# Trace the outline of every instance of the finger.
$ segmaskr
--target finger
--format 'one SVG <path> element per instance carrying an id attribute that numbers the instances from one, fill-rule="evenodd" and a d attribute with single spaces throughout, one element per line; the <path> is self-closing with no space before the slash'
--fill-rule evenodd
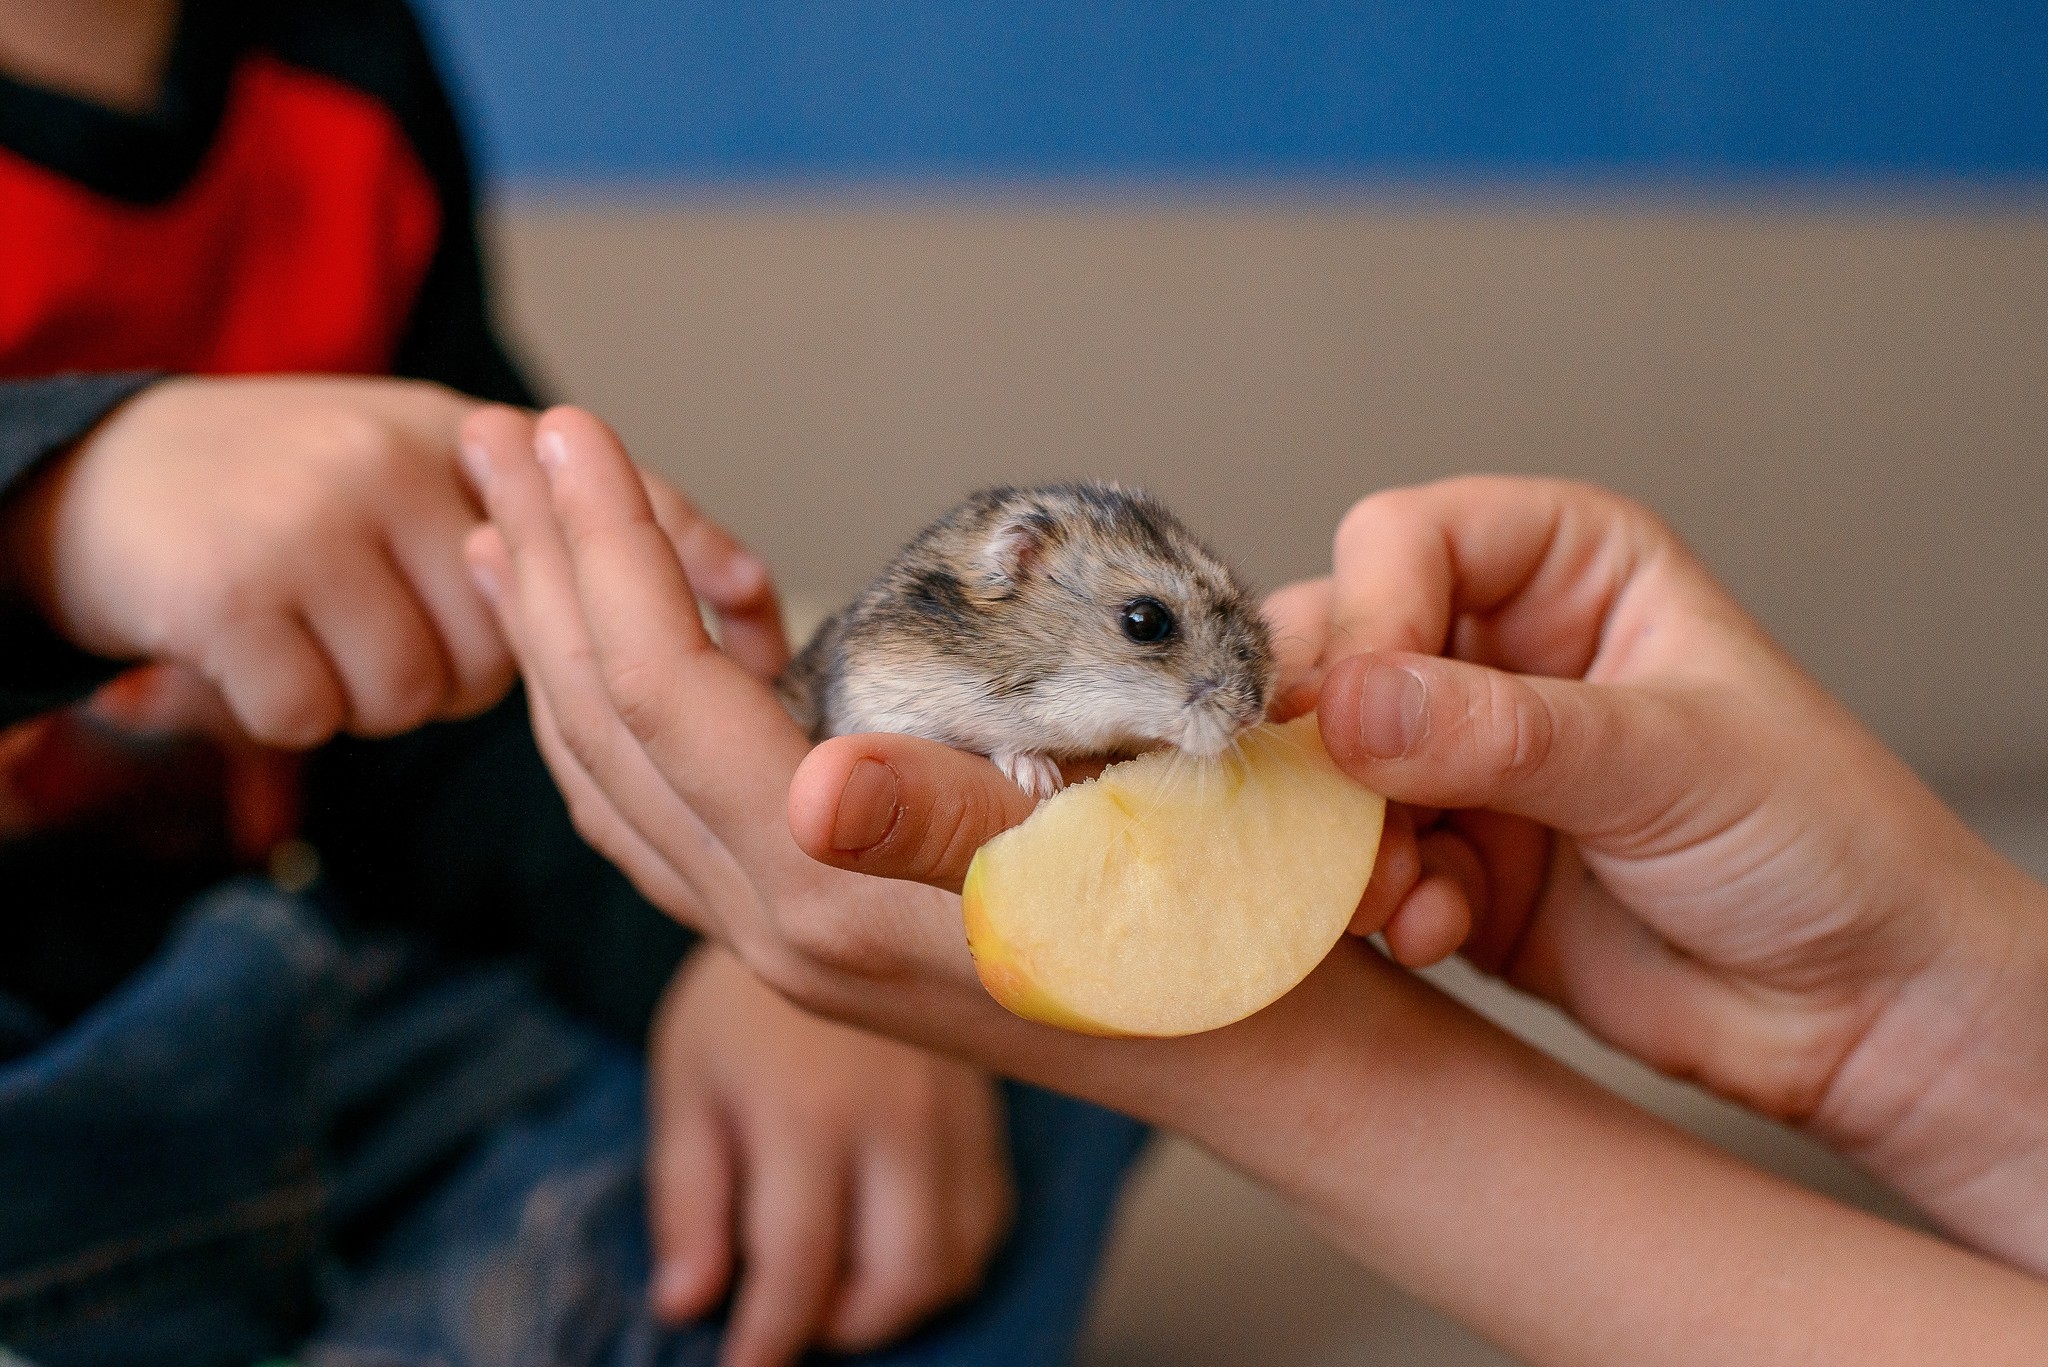
<path id="1" fill-rule="evenodd" d="M 713 830 L 743 858 L 759 857 L 763 868 L 795 855 L 786 834 L 763 816 L 784 806 L 789 776 L 808 746 L 772 693 L 709 643 L 688 581 L 670 543 L 655 522 L 640 478 L 614 435 L 593 417 L 572 409 L 557 409 L 542 417 L 536 439 L 558 523 L 546 532 L 567 556 L 573 593 L 598 664 L 602 695 L 571 708 L 551 683 L 550 692 L 566 739 L 581 751 L 578 732 L 597 726 L 605 713 L 618 719 Z M 498 520 L 517 563 L 526 559 L 520 542 L 530 529 Z"/>
<path id="2" fill-rule="evenodd" d="M 1659 546 L 1677 551 L 1677 540 L 1642 508 L 1601 489 L 1558 481 L 1484 477 L 1459 479 L 1373 495 L 1355 506 L 1340 525 L 1335 544 L 1336 589 L 1327 662 L 1365 651 L 1443 652 L 1460 614 L 1501 613 L 1489 634 L 1507 661 L 1523 672 L 1575 677 L 1584 673 L 1602 642 L 1604 625 L 1623 587 Z"/>
<path id="3" fill-rule="evenodd" d="M 308 749 L 328 741 L 341 727 L 347 718 L 347 695 L 331 662 L 300 619 L 279 611 L 264 611 L 226 624 L 208 643 L 200 670 L 220 691 L 238 724 L 257 742 L 289 749 Z"/>
<path id="4" fill-rule="evenodd" d="M 991 1260 L 1010 1235 L 1016 1218 L 1018 1197 L 1004 1094 L 993 1078 L 976 1074 L 974 1087 L 945 1109 L 949 1130 L 940 1152 L 947 1165 L 944 1190 L 953 1193 L 941 1205 L 949 1215 L 950 1263 L 959 1273 L 959 1294 L 966 1294 L 980 1284 Z"/>
<path id="5" fill-rule="evenodd" d="M 390 552 L 425 611 L 449 667 L 448 688 L 436 715 L 444 719 L 472 716 L 501 701 L 514 679 L 515 669 L 509 647 L 464 563 L 463 549 L 468 538 L 483 520 L 461 500 L 444 498 L 433 501 L 391 535 Z"/>
<path id="6" fill-rule="evenodd" d="M 478 413 L 465 426 L 464 455 L 493 519 L 492 528 L 471 538 L 469 561 L 520 663 L 535 719 L 546 726 L 544 751 L 585 837 L 628 871 L 652 897 L 655 865 L 665 863 L 688 879 L 698 875 L 694 857 L 708 854 L 702 823 L 618 717 L 603 687 L 547 488 L 529 443 L 533 421 L 515 410 L 499 408 Z M 680 909 L 663 898 L 658 904 L 677 915 Z M 653 839 L 648 826 L 659 828 L 662 839 Z"/>
<path id="7" fill-rule="evenodd" d="M 1456 952 L 1470 928 L 1471 916 L 1464 891 L 1456 878 L 1442 873 L 1426 875 L 1419 880 L 1387 923 L 1384 937 L 1391 956 L 1406 968 L 1417 969 L 1432 966 Z"/>
<path id="8" fill-rule="evenodd" d="M 349 731 L 362 736 L 389 736 L 410 730 L 435 715 L 448 695 L 451 674 L 448 659 L 424 609 L 384 545 L 376 541 L 323 563 L 318 579 L 301 587 L 306 623 L 334 665 L 347 697 Z"/>
<path id="9" fill-rule="evenodd" d="M 1349 659 L 1330 670 L 1320 704 L 1321 733 L 1331 757 L 1358 781 L 1399 801 L 1439 807 L 1486 807 L 1523 816 L 1588 839 L 1641 844 L 1668 830 L 1702 780 L 1728 764 L 1727 754 L 1711 752 L 1710 718 L 1677 694 L 1510 674 L 1460 662 L 1414 655 L 1374 655 Z"/>
<path id="10" fill-rule="evenodd" d="M 1327 577 L 1297 582 L 1275 591 L 1265 601 L 1262 612 L 1270 630 L 1275 656 L 1273 714 L 1276 720 L 1289 720 L 1309 710 L 1320 678 L 1321 662 L 1329 631 L 1334 594 L 1333 579 Z"/>
<path id="11" fill-rule="evenodd" d="M 597 785 L 561 735 L 544 688 L 529 678 L 525 696 L 537 747 L 568 807 L 573 825 L 586 842 L 617 866 L 651 903 L 684 923 L 715 937 L 723 928 L 706 920 L 713 896 L 700 879 L 692 879 L 650 844 L 637 827 L 623 817 L 610 795 Z M 523 657 L 517 616 L 503 586 L 513 581 L 509 554 L 495 528 L 487 525 L 473 534 L 465 551 L 487 602 L 491 603 L 507 639 Z M 662 820 L 674 843 L 694 834 L 703 849 L 709 842 L 699 820 L 650 767 L 640 770 L 633 791 L 640 807 Z M 709 853 L 691 867 L 700 869 L 715 862 Z"/>
<path id="12" fill-rule="evenodd" d="M 788 824 L 799 848 L 812 858 L 840 868 L 958 891 L 979 846 L 1028 817 L 1036 804 L 986 760 L 920 738 L 871 734 L 830 739 L 809 753 L 798 768 L 788 791 Z"/>
<path id="13" fill-rule="evenodd" d="M 1538 907 L 1551 858 L 1552 834 L 1542 824 L 1500 813 L 1478 810 L 1455 813 L 1449 824 L 1472 849 L 1485 880 L 1484 898 L 1473 900 L 1473 925 L 1462 949 L 1465 956 L 1484 971 L 1500 974 L 1516 953 Z"/>
<path id="14" fill-rule="evenodd" d="M 1424 835 L 1417 844 L 1422 874 L 1414 891 L 1388 926 L 1386 941 L 1393 958 L 1407 967 L 1421 969 L 1453 955 L 1467 940 L 1475 917 L 1483 914 L 1488 902 L 1487 876 L 1476 854 L 1460 835 L 1450 830 L 1435 830 Z"/>
<path id="15" fill-rule="evenodd" d="M 721 1350 L 721 1367 L 787 1367 L 815 1340 L 845 1262 L 849 1195 L 845 1171 L 787 1145 L 780 1137 L 756 1136 L 756 1163 L 746 1172 L 743 1205 L 744 1264 L 738 1293 Z"/>
<path id="16" fill-rule="evenodd" d="M 780 602 L 766 564 L 717 523 L 704 516 L 686 496 L 655 477 L 643 474 L 643 485 L 656 518 L 683 565 L 688 582 L 719 619 L 720 648 L 760 680 L 771 681 L 781 674 L 790 657 Z"/>
<path id="17" fill-rule="evenodd" d="M 1658 1071 L 1685 1076 L 1701 1057 L 1771 1058 L 1784 1040 L 1756 1027 L 1772 1018 L 1744 994 L 1702 990 L 1702 968 L 1622 905 L 1588 872 L 1569 842 L 1558 842 L 1546 883 L 1544 902 L 1502 974 L 1510 983 L 1566 1010 L 1597 1037 L 1616 1044 Z M 1792 1114 L 1796 1096 L 1760 1095 L 1741 1099 L 1768 1114 Z"/>
<path id="18" fill-rule="evenodd" d="M 737 1188 L 735 1158 L 728 1135 L 701 1089 L 691 1089 L 691 1079 L 650 1077 L 648 1168 L 649 1232 L 654 1264 L 650 1281 L 650 1306 L 657 1319 L 672 1326 L 707 1315 L 725 1295 L 733 1275 Z"/>
<path id="19" fill-rule="evenodd" d="M 966 1290 L 948 1252 L 947 1218 L 940 1205 L 945 1186 L 937 1153 L 928 1145 L 910 1150 L 871 1154 L 862 1161 L 854 1191 L 851 1247 L 846 1280 L 820 1328 L 820 1342 L 838 1352 L 869 1352 L 903 1335 Z"/>
<path id="20" fill-rule="evenodd" d="M 1374 867 L 1362 898 L 1349 923 L 1348 934 L 1368 937 L 1386 927 L 1407 898 L 1422 874 L 1412 811 L 1401 804 L 1388 804 Z"/>
<path id="21" fill-rule="evenodd" d="M 646 899 L 676 920 L 714 936 L 722 929 L 704 919 L 713 898 L 703 886 L 654 848 L 634 824 L 625 819 L 608 793 L 595 783 L 563 740 L 544 694 L 528 689 L 529 713 L 537 744 L 571 812 L 572 823 L 584 840 L 622 871 Z M 711 856 L 711 842 L 695 814 L 656 779 L 643 785 L 660 803 L 677 844 L 690 837 Z"/>

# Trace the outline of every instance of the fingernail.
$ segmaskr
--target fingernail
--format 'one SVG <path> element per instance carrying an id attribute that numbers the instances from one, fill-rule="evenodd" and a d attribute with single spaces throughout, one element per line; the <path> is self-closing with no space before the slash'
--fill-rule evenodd
<path id="1" fill-rule="evenodd" d="M 487 491 L 489 483 L 489 469 L 487 453 L 479 443 L 463 442 L 459 448 L 459 457 L 473 487 L 480 494 Z"/>
<path id="2" fill-rule="evenodd" d="M 540 464 L 551 480 L 558 475 L 569 456 L 565 438 L 559 431 L 547 429 L 541 431 L 536 437 L 536 454 Z"/>
<path id="3" fill-rule="evenodd" d="M 1427 688 L 1421 676 L 1408 668 L 1376 661 L 1370 664 L 1361 686 L 1357 724 L 1360 746 L 1369 757 L 1394 760 L 1410 754 L 1423 738 L 1427 727 Z"/>
<path id="4" fill-rule="evenodd" d="M 898 819 L 899 779 L 893 768 L 878 760 L 864 757 L 853 766 L 841 795 L 832 838 L 833 850 L 842 853 L 856 853 L 871 849 L 887 837 Z"/>
<path id="5" fill-rule="evenodd" d="M 468 566 L 471 577 L 480 594 L 490 603 L 495 606 L 500 602 L 500 591 L 496 577 L 487 567 L 479 563 L 473 563 Z"/>

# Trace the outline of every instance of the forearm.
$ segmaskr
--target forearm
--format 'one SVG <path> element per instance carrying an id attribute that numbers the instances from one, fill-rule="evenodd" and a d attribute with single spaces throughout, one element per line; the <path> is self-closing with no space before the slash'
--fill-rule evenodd
<path id="1" fill-rule="evenodd" d="M 1147 1096 L 1153 1117 L 1183 1130 L 1283 1193 L 1340 1248 L 1534 1363 L 2035 1362 L 2048 1338 L 2048 1289 L 2011 1270 L 1779 1182 L 1725 1157 L 1609 1096 L 1365 951 L 1348 948 L 1294 995 L 1255 1020 L 1199 1046 L 1204 1083 L 1178 1096 Z"/>

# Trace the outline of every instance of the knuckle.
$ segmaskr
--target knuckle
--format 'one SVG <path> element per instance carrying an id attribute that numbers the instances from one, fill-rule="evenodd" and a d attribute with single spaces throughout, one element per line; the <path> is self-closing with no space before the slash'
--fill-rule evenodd
<path id="1" fill-rule="evenodd" d="M 643 743 L 650 742 L 660 735 L 669 718 L 668 703 L 671 673 L 663 664 L 651 658 L 637 657 L 605 663 L 603 673 L 606 689 L 621 720 L 631 734 Z"/>
<path id="2" fill-rule="evenodd" d="M 369 735 L 399 734 L 423 723 L 435 715 L 446 692 L 446 673 L 434 651 L 400 649 L 392 652 L 356 704 L 358 726 Z"/>
<path id="3" fill-rule="evenodd" d="M 1646 542 L 1677 541 L 1676 533 L 1662 517 L 1647 505 L 1629 496 L 1597 484 L 1577 480 L 1549 479 L 1532 482 L 1538 492 L 1560 510 L 1581 509 L 1591 512 L 1600 520 L 1621 528 L 1625 534 Z"/>
<path id="4" fill-rule="evenodd" d="M 359 539 L 361 524 L 352 499 L 331 473 L 307 465 L 281 474 L 262 501 L 257 541 L 264 561 L 280 574 L 296 567 L 302 575 L 308 565 L 321 565 L 347 552 L 348 546 Z"/>
<path id="5" fill-rule="evenodd" d="M 184 594 L 174 631 L 178 635 L 194 634 L 199 639 L 216 638 L 222 633 L 250 622 L 260 611 L 259 597 L 254 590 L 250 576 L 220 560 L 195 570 Z"/>
<path id="6" fill-rule="evenodd" d="M 571 700 L 558 700 L 555 704 L 555 735 L 568 760 L 581 773 L 595 777 L 604 774 L 609 760 L 608 747 L 609 732 L 596 708 Z"/>
<path id="7" fill-rule="evenodd" d="M 454 716 L 465 717 L 476 715 L 488 710 L 502 700 L 510 690 L 517 674 L 516 665 L 509 653 L 501 650 L 485 658 L 470 657 L 464 660 L 450 686 L 451 696 L 450 703 Z"/>
<path id="8" fill-rule="evenodd" d="M 338 404 L 320 408 L 307 414 L 305 438 L 308 445 L 342 467 L 363 475 L 373 475 L 389 468 L 398 458 L 397 444 L 389 426 L 376 414 L 354 405 Z"/>
<path id="9" fill-rule="evenodd" d="M 1416 496 L 1413 490 L 1404 488 L 1377 492 L 1357 501 L 1341 519 L 1335 537 L 1335 547 L 1340 560 L 1362 547 L 1369 547 L 1380 539 L 1382 529 L 1391 525 L 1400 525 L 1410 520 L 1408 515 Z"/>
<path id="10" fill-rule="evenodd" d="M 1542 692 L 1499 676 L 1489 680 L 1489 706 L 1498 722 L 1493 731 L 1499 737 L 1501 774 L 1514 784 L 1527 784 L 1547 770 L 1559 739 L 1559 720 L 1550 699 Z"/>
<path id="11" fill-rule="evenodd" d="M 300 675 L 245 705 L 244 721 L 256 739 L 292 749 L 310 748 L 332 737 L 343 721 L 338 701 L 316 680 Z"/>
<path id="12" fill-rule="evenodd" d="M 916 851 L 919 867 L 933 873 L 966 866 L 989 832 L 991 814 L 988 796 L 975 789 L 968 788 L 946 794 L 932 809 Z"/>

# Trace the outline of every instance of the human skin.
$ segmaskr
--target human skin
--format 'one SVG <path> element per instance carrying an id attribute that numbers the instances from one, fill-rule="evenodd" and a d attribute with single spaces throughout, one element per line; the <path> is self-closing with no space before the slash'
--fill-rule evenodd
<path id="1" fill-rule="evenodd" d="M 129 113 L 145 113 L 157 100 L 180 10 L 180 0 L 0 0 L 0 66 L 28 83 L 62 91 Z"/>
<path id="2" fill-rule="evenodd" d="M 937 1311 L 973 1293 L 1010 1225 L 1014 1202 L 999 1095 L 984 1074 L 956 1061 L 804 1013 L 760 983 L 746 967 L 721 948 L 706 945 L 684 965 L 666 992 L 649 1037 L 648 1166 L 650 1237 L 655 1257 L 654 1308 L 671 1324 L 701 1317 L 734 1293 L 720 1358 L 729 1367 L 789 1363 L 814 1344 L 844 1352 L 866 1351 L 895 1340 Z"/>
<path id="3" fill-rule="evenodd" d="M 499 409 L 468 425 L 494 526 L 472 538 L 471 557 L 526 672 L 542 747 L 585 833 L 658 902 L 729 944 L 772 984 L 806 1005 L 1122 1108 L 1188 1134 L 1282 1193 L 1342 1248 L 1530 1361 L 1590 1363 L 2034 1361 L 2048 1342 L 2048 1289 L 2012 1268 L 1826 1201 L 1749 1169 L 1594 1089 L 1352 941 L 1283 1001 L 1234 1027 L 1176 1041 L 1108 1041 L 1069 1035 L 1007 1016 L 978 989 L 961 938 L 956 887 L 977 844 L 1028 815 L 1030 803 L 984 761 L 902 736 L 845 737 L 810 750 L 756 679 L 713 647 L 697 621 L 688 578 L 616 439 L 586 414 L 557 410 L 539 422 Z"/>
<path id="4" fill-rule="evenodd" d="M 180 664 L 214 685 L 242 730 L 261 744 L 308 749 L 344 730 L 367 736 L 393 735 L 433 719 L 473 715 L 505 695 L 513 670 L 501 636 L 463 568 L 459 547 L 481 516 L 456 464 L 456 432 L 477 402 L 425 382 L 326 376 L 166 379 L 131 398 L 10 500 L 5 536 L 8 582 L 68 639 L 99 656 Z"/>
<path id="5" fill-rule="evenodd" d="M 291 827 L 293 758 L 268 747 L 310 748 L 342 729 L 376 736 L 478 711 L 502 698 L 513 674 L 508 653 L 460 558 L 481 511 L 456 469 L 458 428 L 476 401 L 419 381 L 304 376 L 166 380 L 146 388 L 0 506 L 0 612 L 26 605 L 91 651 L 153 662 L 92 701 L 102 722 L 127 728 L 206 734 L 227 750 L 233 831 L 244 854 L 258 859 Z M 649 1045 L 650 1231 L 656 1258 L 653 1309 L 670 1322 L 708 1311 L 737 1283 L 734 1316 L 720 1348 L 725 1367 L 778 1367 L 815 1342 L 851 1350 L 888 1341 L 974 1287 L 1007 1226 L 1012 1198 L 997 1095 L 989 1078 L 949 1061 L 797 1012 L 714 951 L 692 958 L 671 983 Z M 0 0 L 0 67 L 20 79 L 133 113 L 155 104 L 181 5 L 175 0 Z M 733 563 L 689 524 L 677 534 L 737 660 L 772 678 L 787 652 L 763 566 Z M 825 1172 L 847 1174 L 844 1190 L 795 1180 Z M 829 1070 L 786 1066 L 791 1058 L 832 1060 Z M 663 489 L 648 490 L 658 509 L 675 510 Z"/>
<path id="6" fill-rule="evenodd" d="M 381 379 L 268 377 L 165 380 L 139 393 L 7 502 L 0 520 L 0 602 L 17 597 L 87 651 L 156 666 L 124 677 L 90 704 L 105 725 L 209 737 L 228 754 L 235 834 L 246 856 L 259 861 L 292 822 L 293 763 L 273 746 L 312 747 L 343 730 L 377 736 L 479 711 L 503 698 L 514 676 L 510 654 L 461 557 L 464 538 L 481 523 L 481 509 L 459 467 L 458 430 L 477 402 L 426 383 Z M 680 972 L 650 1043 L 650 1224 L 657 1263 L 653 1308 L 671 1322 L 707 1313 L 736 1288 L 736 1315 L 721 1350 L 726 1367 L 781 1367 L 813 1343 L 856 1349 L 891 1340 L 974 1286 L 1008 1224 L 1009 1179 L 996 1090 L 987 1077 L 947 1060 L 798 1012 L 717 954 Z M 699 569 L 737 657 L 771 678 L 787 654 L 762 572 L 720 560 Z M 678 523 L 680 554 L 717 551 Z M 790 1181 L 798 1172 L 846 1174 L 845 1186 Z M 831 1058 L 829 1073 L 786 1066 L 790 1058 Z"/>
<path id="7" fill-rule="evenodd" d="M 1297 640 L 1318 639 L 1325 746 L 1360 781 L 1424 811 L 1421 850 L 1438 920 L 1471 927 L 1464 951 L 1480 966 L 1562 1007 L 1618 1048 L 1779 1120 L 1805 1127 L 1914 1200 L 1955 1236 L 2039 1274 L 2048 1270 L 2048 893 L 1984 844 L 1897 759 L 1778 648 L 1662 522 L 1634 503 L 1583 484 L 1477 478 L 1391 492 L 1361 502 L 1339 528 L 1334 579 L 1289 589 L 1281 606 Z"/>

